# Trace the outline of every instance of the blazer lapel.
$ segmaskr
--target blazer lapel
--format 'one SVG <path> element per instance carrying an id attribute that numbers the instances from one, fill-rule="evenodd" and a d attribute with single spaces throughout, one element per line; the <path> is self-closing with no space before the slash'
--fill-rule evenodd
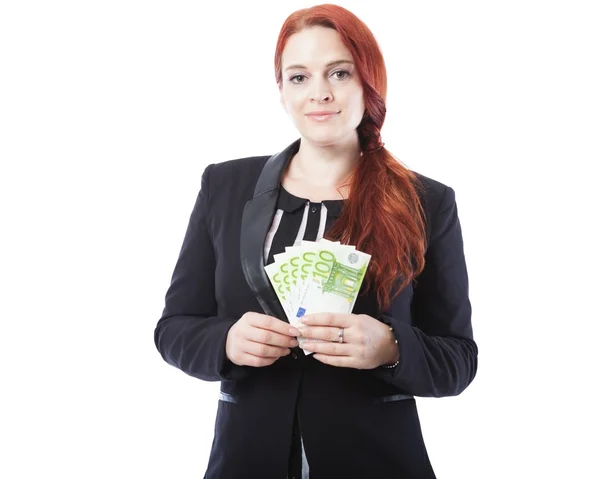
<path id="1" fill-rule="evenodd" d="M 253 198 L 246 203 L 241 221 L 240 250 L 242 267 L 246 281 L 266 314 L 287 321 L 287 317 L 264 269 L 266 260 L 264 256 L 264 243 L 275 213 L 282 173 L 293 156 L 299 150 L 300 138 L 281 152 L 271 156 L 265 164 L 258 179 L 254 192 Z"/>

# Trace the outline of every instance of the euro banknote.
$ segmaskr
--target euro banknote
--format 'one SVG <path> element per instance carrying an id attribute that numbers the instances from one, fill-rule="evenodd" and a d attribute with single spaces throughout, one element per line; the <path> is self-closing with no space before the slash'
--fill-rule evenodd
<path id="1" fill-rule="evenodd" d="M 351 313 L 363 281 L 371 256 L 358 250 L 353 246 L 322 239 L 316 242 L 303 241 L 297 246 L 286 247 L 285 252 L 274 255 L 274 262 L 265 266 L 265 270 L 283 308 L 289 323 L 296 327 L 302 326 L 298 319 L 307 314 L 325 312 Z M 303 340 L 299 338 L 300 348 Z"/>

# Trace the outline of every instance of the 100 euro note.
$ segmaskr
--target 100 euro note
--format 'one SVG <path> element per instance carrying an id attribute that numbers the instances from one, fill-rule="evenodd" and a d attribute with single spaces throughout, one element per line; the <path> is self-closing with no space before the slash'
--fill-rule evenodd
<path id="1" fill-rule="evenodd" d="M 300 246 L 286 247 L 286 252 L 273 255 L 274 262 L 264 267 L 266 272 L 291 325 L 295 319 L 300 297 L 303 287 L 303 283 L 311 272 L 311 268 L 317 255 L 319 248 L 317 243 L 304 240 Z"/>
<path id="2" fill-rule="evenodd" d="M 301 241 L 300 246 L 286 247 L 286 258 L 289 262 L 290 280 L 290 298 L 292 317 L 292 323 L 296 323 L 297 319 L 296 314 L 298 310 L 303 292 L 305 283 L 309 277 L 313 276 L 314 267 L 319 256 L 319 252 L 324 248 L 333 245 L 339 245 L 339 242 L 333 242 L 323 239 L 318 242 L 308 241 Z M 354 249 L 352 246 L 348 248 Z"/>
<path id="3" fill-rule="evenodd" d="M 293 313 L 291 298 L 292 294 L 290 283 L 290 273 L 289 269 L 290 265 L 286 259 L 287 253 L 282 253 L 280 254 L 274 255 L 274 262 L 264 267 L 265 270 L 288 319 L 288 322 L 292 323 Z"/>
<path id="4" fill-rule="evenodd" d="M 302 241 L 301 246 L 287 247 L 286 252 L 274 256 L 275 262 L 265 267 L 268 276 L 285 311 L 289 322 L 296 327 L 303 326 L 298 320 L 305 314 L 321 312 L 330 312 L 351 313 L 360 289 L 371 256 L 356 250 L 354 246 L 344 245 L 326 240 L 322 240 L 318 242 Z M 303 339 L 299 337 L 299 344 L 302 348 Z"/>
<path id="5" fill-rule="evenodd" d="M 303 283 L 312 272 L 312 268 L 319 251 L 325 244 L 335 245 L 339 245 L 339 242 L 332 242 L 322 239 L 323 245 L 316 242 L 306 241 L 302 241 L 300 246 L 296 246 L 286 247 L 285 252 L 274 255 L 274 262 L 264 268 L 274 288 L 282 306 L 291 324 L 294 319 L 299 305 L 300 296 L 303 290 Z"/>
<path id="6" fill-rule="evenodd" d="M 353 246 L 343 245 L 329 245 L 320 249 L 316 259 L 308 270 L 308 276 L 303 283 L 298 306 L 295 310 L 295 317 L 299 318 L 306 314 L 322 312 L 351 313 L 363 281 L 371 256 L 366 253 L 356 250 Z"/>

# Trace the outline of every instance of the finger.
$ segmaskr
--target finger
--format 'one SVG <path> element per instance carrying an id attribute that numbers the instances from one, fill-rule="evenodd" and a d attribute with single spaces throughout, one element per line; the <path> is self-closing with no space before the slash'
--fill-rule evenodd
<path id="1" fill-rule="evenodd" d="M 312 313 L 304 316 L 300 318 L 300 322 L 307 325 L 316 326 L 329 326 L 341 328 L 348 327 L 356 323 L 356 321 L 352 314 L 338 313 Z"/>
<path id="2" fill-rule="evenodd" d="M 354 356 L 355 348 L 353 345 L 342 343 L 323 342 L 305 341 L 301 347 L 306 350 L 311 352 L 323 354 L 331 356 Z"/>
<path id="3" fill-rule="evenodd" d="M 350 356 L 331 356 L 324 354 L 313 354 L 312 356 L 317 360 L 325 364 L 337 367 L 355 368 L 359 369 L 356 359 Z"/>
<path id="4" fill-rule="evenodd" d="M 247 339 L 254 342 L 274 346 L 284 347 L 288 348 L 297 346 L 298 342 L 296 338 L 280 334 L 271 330 L 258 328 L 259 327 L 252 327 L 247 329 L 244 334 Z"/>
<path id="5" fill-rule="evenodd" d="M 259 313 L 256 313 L 248 317 L 249 324 L 256 327 L 273 331 L 288 336 L 298 336 L 299 332 L 296 328 L 292 327 L 289 323 L 282 321 L 277 318 Z"/>
<path id="6" fill-rule="evenodd" d="M 271 365 L 275 363 L 279 358 L 264 358 L 255 356 L 251 354 L 245 353 L 242 360 L 244 364 L 254 367 L 262 367 Z"/>
<path id="7" fill-rule="evenodd" d="M 339 332 L 341 328 L 337 327 L 326 327 L 314 326 L 312 327 L 300 327 L 299 329 L 302 338 L 317 339 L 333 342 L 339 342 Z M 343 338 L 346 343 L 351 343 L 352 334 L 350 330 L 345 328 Z"/>
<path id="8" fill-rule="evenodd" d="M 262 358 L 277 358 L 286 355 L 290 353 L 290 349 L 288 348 L 273 346 L 268 345 L 251 341 L 246 341 L 243 347 L 243 351 L 248 354 Z"/>

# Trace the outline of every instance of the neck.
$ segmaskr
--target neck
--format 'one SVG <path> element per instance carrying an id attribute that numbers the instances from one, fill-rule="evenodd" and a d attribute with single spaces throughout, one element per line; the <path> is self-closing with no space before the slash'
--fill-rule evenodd
<path id="1" fill-rule="evenodd" d="M 348 178 L 360 159 L 361 155 L 358 138 L 344 144 L 339 144 L 323 146 L 317 145 L 302 138 L 298 152 L 292 159 L 288 168 L 287 174 L 290 179 L 307 183 L 320 187 L 335 187 L 341 185 Z"/>

